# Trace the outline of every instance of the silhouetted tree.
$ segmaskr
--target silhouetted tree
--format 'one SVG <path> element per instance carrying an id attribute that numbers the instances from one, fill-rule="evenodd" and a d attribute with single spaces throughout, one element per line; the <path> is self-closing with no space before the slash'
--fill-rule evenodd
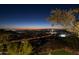
<path id="1" fill-rule="evenodd" d="M 54 10 L 52 10 L 51 14 L 48 19 L 52 22 L 59 24 L 61 24 L 66 28 L 68 29 L 73 27 L 76 20 L 76 17 L 74 15 L 79 12 L 79 9 L 68 9 L 70 10 L 58 9 L 57 8 Z"/>

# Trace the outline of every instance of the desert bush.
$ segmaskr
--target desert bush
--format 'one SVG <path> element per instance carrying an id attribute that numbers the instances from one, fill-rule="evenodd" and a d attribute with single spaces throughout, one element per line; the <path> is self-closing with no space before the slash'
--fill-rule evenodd
<path id="1" fill-rule="evenodd" d="M 20 42 L 12 43 L 8 45 L 8 53 L 11 55 L 27 55 L 32 53 L 32 47 L 28 41 L 26 40 L 22 42 Z"/>

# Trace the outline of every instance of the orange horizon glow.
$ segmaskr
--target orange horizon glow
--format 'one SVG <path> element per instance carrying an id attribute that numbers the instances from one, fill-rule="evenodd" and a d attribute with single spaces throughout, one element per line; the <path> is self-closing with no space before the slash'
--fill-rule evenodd
<path id="1" fill-rule="evenodd" d="M 48 29 L 52 29 L 50 28 L 16 28 L 16 30 L 41 30 Z"/>

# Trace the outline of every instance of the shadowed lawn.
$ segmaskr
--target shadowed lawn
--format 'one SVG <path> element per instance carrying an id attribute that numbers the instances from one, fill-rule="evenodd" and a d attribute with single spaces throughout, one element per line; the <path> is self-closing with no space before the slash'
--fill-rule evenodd
<path id="1" fill-rule="evenodd" d="M 51 53 L 53 55 L 73 55 L 73 53 L 69 51 L 65 51 L 64 49 L 58 49 L 60 50 L 56 50 Z"/>

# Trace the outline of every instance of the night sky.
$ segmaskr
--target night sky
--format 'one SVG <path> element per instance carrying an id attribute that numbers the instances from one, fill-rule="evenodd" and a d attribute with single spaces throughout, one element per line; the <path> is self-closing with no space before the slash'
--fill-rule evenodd
<path id="1" fill-rule="evenodd" d="M 51 24 L 47 19 L 50 14 L 51 10 L 57 8 L 63 9 L 78 8 L 79 6 L 79 5 L 56 5 L 50 4 L 44 5 L 46 4 L 39 4 L 41 5 L 37 4 L 36 5 L 28 4 L 22 4 L 24 5 L 20 4 L 21 5 L 18 4 L 14 5 L 10 4 L 12 5 L 7 5 L 3 4 L 5 5 L 0 5 L 0 28 L 50 28 L 51 26 Z"/>

